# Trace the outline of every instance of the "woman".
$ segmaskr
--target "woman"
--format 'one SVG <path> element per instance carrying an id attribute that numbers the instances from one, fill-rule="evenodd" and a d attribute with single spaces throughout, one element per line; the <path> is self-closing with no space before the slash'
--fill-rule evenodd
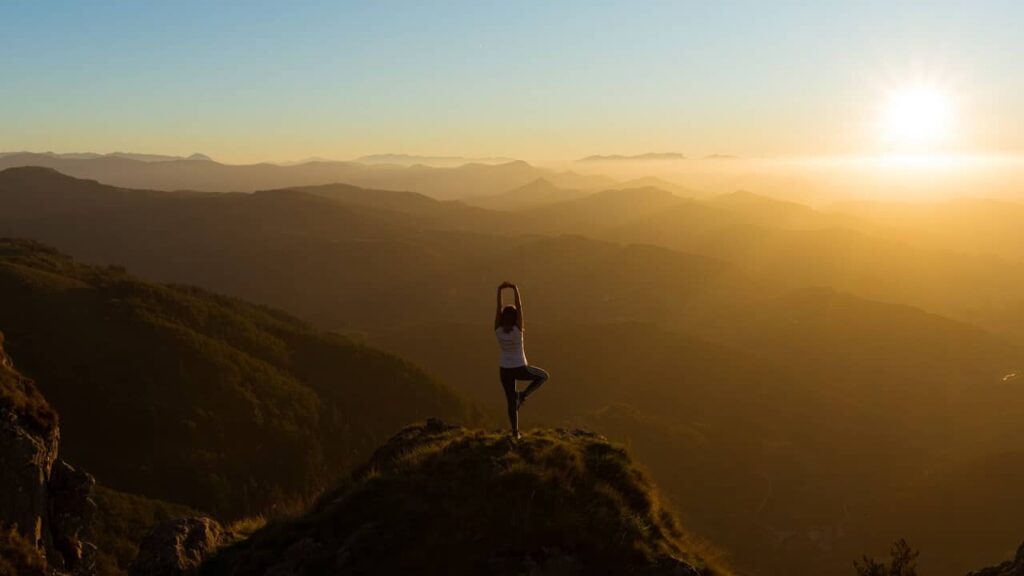
<path id="1" fill-rule="evenodd" d="M 500 379 L 506 396 L 508 413 L 512 430 L 511 434 L 516 440 L 521 437 L 518 425 L 518 410 L 528 397 L 547 381 L 549 374 L 539 367 L 529 366 L 525 355 L 523 334 L 524 326 L 523 311 L 520 293 L 516 285 L 506 281 L 499 285 L 497 293 L 497 304 L 494 322 L 495 331 L 501 352 L 500 361 Z M 514 293 L 514 306 L 503 306 L 502 290 L 510 287 Z M 517 391 L 516 381 L 531 381 L 523 391 Z"/>

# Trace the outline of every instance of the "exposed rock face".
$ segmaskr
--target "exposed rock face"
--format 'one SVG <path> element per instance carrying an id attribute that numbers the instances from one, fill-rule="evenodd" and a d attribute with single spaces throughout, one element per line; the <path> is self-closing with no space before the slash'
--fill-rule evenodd
<path id="1" fill-rule="evenodd" d="M 969 573 L 969 576 L 1024 576 L 1024 543 L 1018 549 L 1014 560 L 1008 561 L 996 566 Z"/>
<path id="2" fill-rule="evenodd" d="M 230 540 L 230 533 L 226 532 L 215 520 L 203 517 L 187 517 L 172 520 L 154 527 L 141 542 L 138 555 L 129 572 L 129 576 L 183 576 L 194 574 L 204 559 Z"/>
<path id="3" fill-rule="evenodd" d="M 53 466 L 56 461 L 59 435 L 56 429 L 46 436 L 29 433 L 12 410 L 0 409 L 0 523 L 16 526 L 20 534 L 39 548 L 47 551 L 48 558 L 53 550 L 48 514 L 49 504 L 49 480 Z"/>
<path id="4" fill-rule="evenodd" d="M 92 547 L 84 541 L 95 505 L 89 497 L 95 482 L 91 475 L 76 470 L 58 457 L 60 435 L 55 416 L 44 418 L 40 414 L 52 413 L 32 382 L 15 371 L 10 360 L 0 347 L 0 443 L 0 524 L 15 527 L 19 534 L 39 549 L 53 568 L 77 574 L 91 574 L 89 555 Z"/>
<path id="5" fill-rule="evenodd" d="M 89 474 L 74 468 L 59 458 L 52 468 L 49 481 L 49 512 L 50 529 L 55 550 L 64 561 L 65 567 L 76 573 L 87 573 L 92 572 L 88 561 L 94 546 L 85 541 L 96 507 L 90 496 L 95 485 L 95 479 Z"/>

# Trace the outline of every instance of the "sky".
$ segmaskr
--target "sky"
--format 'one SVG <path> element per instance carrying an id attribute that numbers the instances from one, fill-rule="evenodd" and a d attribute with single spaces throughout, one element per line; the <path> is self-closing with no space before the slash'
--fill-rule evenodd
<path id="1" fill-rule="evenodd" d="M 567 160 L 589 155 L 671 151 L 693 156 L 728 154 L 761 158 L 870 154 L 881 149 L 877 117 L 888 92 L 924 82 L 939 87 L 955 106 L 956 136 L 943 143 L 945 153 L 1017 153 L 1024 150 L 1024 38 L 1024 1 L 929 2 L 819 1 L 579 1 L 173 2 L 70 2 L 5 0 L 0 3 L 0 151 L 203 153 L 227 162 L 285 161 L 316 157 L 343 159 L 374 153 L 513 157 L 536 161 Z"/>

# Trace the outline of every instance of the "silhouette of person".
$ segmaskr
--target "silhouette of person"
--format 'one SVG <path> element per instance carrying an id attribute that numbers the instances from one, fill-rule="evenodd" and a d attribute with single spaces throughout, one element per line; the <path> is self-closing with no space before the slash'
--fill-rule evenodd
<path id="1" fill-rule="evenodd" d="M 500 380 L 506 397 L 509 421 L 511 425 L 511 434 L 514 439 L 521 438 L 518 423 L 518 411 L 527 398 L 549 379 L 549 375 L 545 370 L 528 364 L 524 349 L 524 317 L 521 296 L 517 285 L 507 281 L 499 285 L 497 292 L 497 303 L 494 324 L 495 332 L 500 349 Z M 514 293 L 514 305 L 504 306 L 502 297 L 504 288 L 511 288 Z M 529 385 L 522 391 L 517 391 L 517 381 L 530 381 Z"/>

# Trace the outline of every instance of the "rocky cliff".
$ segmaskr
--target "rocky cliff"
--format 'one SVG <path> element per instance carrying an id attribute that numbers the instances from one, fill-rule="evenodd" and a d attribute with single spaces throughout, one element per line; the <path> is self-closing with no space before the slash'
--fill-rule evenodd
<path id="1" fill-rule="evenodd" d="M 94 505 L 89 497 L 95 480 L 89 475 L 77 470 L 59 458 L 59 444 L 60 434 L 57 416 L 29 379 L 18 373 L 11 360 L 3 350 L 3 338 L 0 334 L 0 525 L 9 528 L 39 552 L 53 569 L 76 574 L 90 574 L 90 546 L 86 541 L 89 523 Z"/>

